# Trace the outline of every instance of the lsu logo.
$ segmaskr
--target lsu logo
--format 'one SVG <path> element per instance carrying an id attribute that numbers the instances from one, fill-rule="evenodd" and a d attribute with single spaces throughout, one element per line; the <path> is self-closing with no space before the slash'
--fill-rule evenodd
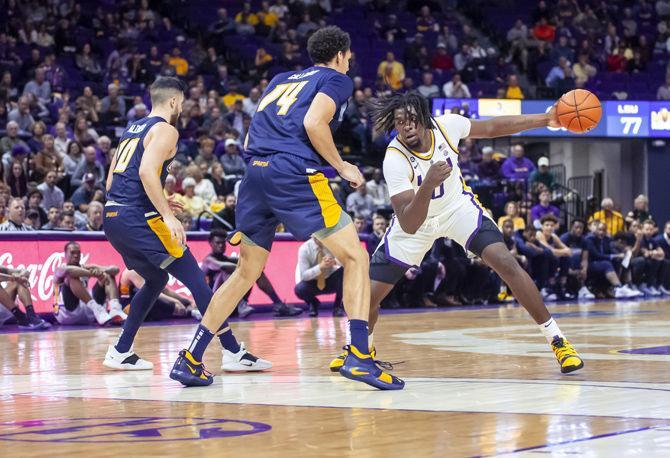
<path id="1" fill-rule="evenodd" d="M 61 418 L 6 422 L 0 423 L 0 441 L 43 443 L 121 443 L 185 441 L 196 441 L 206 439 L 224 439 L 261 433 L 271 430 L 271 425 L 251 421 L 214 418 L 180 417 L 97 417 L 65 419 Z"/>
<path id="2" fill-rule="evenodd" d="M 266 167 L 269 165 L 269 161 L 266 161 L 254 160 L 252 164 L 252 166 L 265 167 Z"/>

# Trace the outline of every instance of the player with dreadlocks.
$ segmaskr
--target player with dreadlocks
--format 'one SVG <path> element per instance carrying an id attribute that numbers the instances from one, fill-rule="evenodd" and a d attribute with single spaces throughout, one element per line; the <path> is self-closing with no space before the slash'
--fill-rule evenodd
<path id="1" fill-rule="evenodd" d="M 472 191 L 465 183 L 458 166 L 458 142 L 466 138 L 478 139 L 507 136 L 529 129 L 544 127 L 559 127 L 555 107 L 545 114 L 502 116 L 487 120 L 472 120 L 454 113 L 432 118 L 426 98 L 415 92 L 403 94 L 396 93 L 373 102 L 371 107 L 376 130 L 387 133 L 398 132 L 387 148 L 383 164 L 383 170 L 395 214 L 387 231 L 372 257 L 370 264 L 371 294 L 369 325 L 369 346 L 373 355 L 373 330 L 379 316 L 380 303 L 409 268 L 418 266 L 437 238 L 448 237 L 479 257 L 496 272 L 511 289 L 514 295 L 535 321 L 553 350 L 563 373 L 569 373 L 583 367 L 583 361 L 564 336 L 547 309 L 535 284 L 509 251 L 498 228 L 486 214 Z M 348 351 L 345 346 L 345 352 L 331 362 L 330 369 L 337 371 Z"/>

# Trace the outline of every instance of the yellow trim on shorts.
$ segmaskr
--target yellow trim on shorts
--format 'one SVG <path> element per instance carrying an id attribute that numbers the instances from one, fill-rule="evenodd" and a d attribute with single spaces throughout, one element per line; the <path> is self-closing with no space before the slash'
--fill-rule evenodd
<path id="1" fill-rule="evenodd" d="M 437 120 L 433 119 L 437 127 L 445 139 L 452 150 L 454 152 L 458 155 L 460 154 L 458 150 L 451 142 L 448 136 L 445 131 Z"/>
<path id="2" fill-rule="evenodd" d="M 340 220 L 342 209 L 333 194 L 332 190 L 329 185 L 328 180 L 323 173 L 319 172 L 314 174 L 308 175 L 308 179 L 313 192 L 319 203 L 324 223 L 326 228 L 330 228 L 336 225 Z"/>
<path id="3" fill-rule="evenodd" d="M 185 249 L 175 240 L 172 237 L 169 230 L 163 220 L 161 216 L 158 216 L 147 220 L 147 223 L 149 227 L 159 239 L 165 248 L 168 254 L 174 258 L 182 258 Z"/>
<path id="4" fill-rule="evenodd" d="M 474 201 L 476 206 L 478 206 L 480 210 L 484 210 L 484 207 L 479 200 L 477 194 L 475 194 L 471 187 L 467 185 L 462 175 L 463 174 L 459 174 L 459 178 L 461 182 L 463 191 L 472 195 Z"/>
<path id="5" fill-rule="evenodd" d="M 414 151 L 402 142 L 400 138 L 396 137 L 403 147 L 405 147 L 410 153 L 419 158 L 423 160 L 429 160 L 433 157 L 435 148 L 435 135 L 432 129 L 430 129 L 431 141 L 431 146 L 428 153 L 422 153 Z"/>

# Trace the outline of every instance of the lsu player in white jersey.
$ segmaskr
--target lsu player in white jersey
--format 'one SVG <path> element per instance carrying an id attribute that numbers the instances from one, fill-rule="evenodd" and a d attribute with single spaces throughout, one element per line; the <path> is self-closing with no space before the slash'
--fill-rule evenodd
<path id="1" fill-rule="evenodd" d="M 383 170 L 395 214 L 387 231 L 372 257 L 370 264 L 371 298 L 369 325 L 369 345 L 373 351 L 373 331 L 379 315 L 380 303 L 410 267 L 419 265 L 436 240 L 442 237 L 450 238 L 479 257 L 496 272 L 511 289 L 514 295 L 536 322 L 554 352 L 563 374 L 583 368 L 583 361 L 562 333 L 547 309 L 535 284 L 506 248 L 500 230 L 486 214 L 475 196 L 462 177 L 458 164 L 458 142 L 466 138 L 490 138 L 506 136 L 534 128 L 559 126 L 554 107 L 546 114 L 502 116 L 487 120 L 472 120 L 454 113 L 432 118 L 427 100 L 414 91 L 404 94 L 394 94 L 376 101 L 372 109 L 376 130 L 388 133 L 396 131 L 397 135 L 388 145 L 383 163 Z M 330 363 L 330 369 L 336 371 L 347 351 L 345 346 L 345 352 Z"/>

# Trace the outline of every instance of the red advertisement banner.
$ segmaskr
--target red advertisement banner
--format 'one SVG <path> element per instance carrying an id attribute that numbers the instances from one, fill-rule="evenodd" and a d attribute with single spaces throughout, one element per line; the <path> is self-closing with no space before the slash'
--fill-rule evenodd
<path id="1" fill-rule="evenodd" d="M 53 283 L 55 269 L 64 261 L 64 252 L 65 240 L 6 240 L 0 240 L 0 265 L 17 268 L 27 268 L 30 273 L 31 291 L 36 311 L 42 313 L 51 311 L 55 301 Z M 265 272 L 272 283 L 280 298 L 288 302 L 297 303 L 302 302 L 294 295 L 295 277 L 298 250 L 302 242 L 281 240 L 274 242 Z M 126 269 L 120 256 L 106 240 L 77 240 L 81 247 L 82 255 L 82 263 L 90 263 L 104 265 L 118 265 L 122 271 Z M 210 251 L 207 240 L 192 240 L 188 244 L 196 259 L 200 262 Z M 271 304 L 270 299 L 255 286 L 249 299 L 251 304 Z M 189 290 L 171 276 L 168 286 L 181 294 L 190 296 Z M 238 247 L 227 247 L 227 254 L 238 252 Z"/>

